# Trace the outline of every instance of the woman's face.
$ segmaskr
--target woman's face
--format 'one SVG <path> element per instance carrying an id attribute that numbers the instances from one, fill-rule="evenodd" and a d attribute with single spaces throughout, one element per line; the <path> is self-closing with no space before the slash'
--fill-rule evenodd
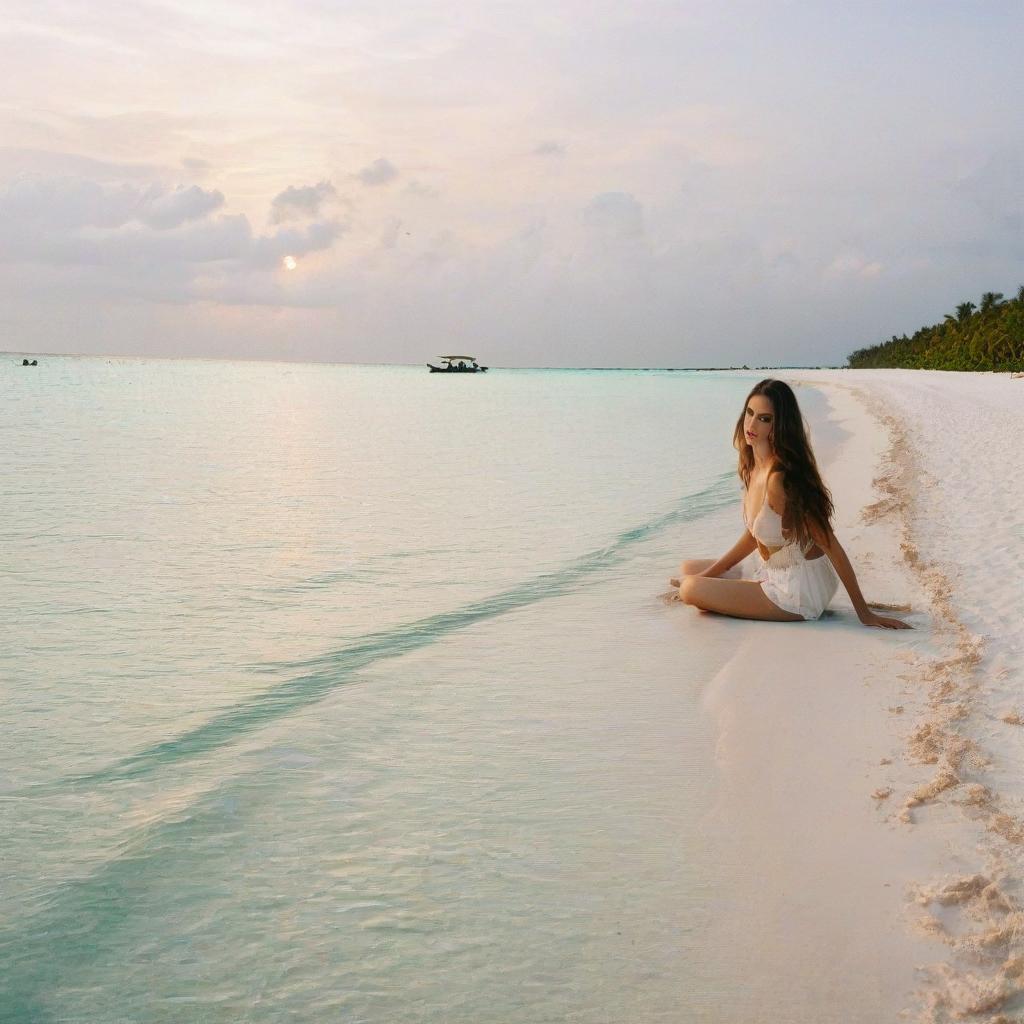
<path id="1" fill-rule="evenodd" d="M 773 428 L 774 414 L 773 405 L 770 399 L 763 395 L 753 395 L 748 400 L 744 416 L 744 431 L 746 443 L 755 448 L 768 446 Z"/>

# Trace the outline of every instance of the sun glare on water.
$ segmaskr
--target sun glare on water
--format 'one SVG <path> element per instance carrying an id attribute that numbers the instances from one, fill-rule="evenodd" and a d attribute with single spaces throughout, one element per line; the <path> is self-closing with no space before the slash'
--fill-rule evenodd
<path id="1" fill-rule="evenodd" d="M 288 255 L 283 258 L 283 265 L 286 270 L 291 271 L 295 270 L 297 267 L 297 261 L 295 257 L 290 255 Z"/>

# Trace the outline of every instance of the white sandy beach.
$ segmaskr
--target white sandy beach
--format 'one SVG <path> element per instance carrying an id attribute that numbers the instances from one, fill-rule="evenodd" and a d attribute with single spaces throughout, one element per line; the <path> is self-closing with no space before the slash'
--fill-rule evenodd
<path id="1" fill-rule="evenodd" d="M 849 553 L 868 600 L 902 607 L 915 632 L 868 630 L 858 623 L 842 586 L 827 617 L 812 625 L 753 624 L 743 645 L 706 693 L 706 705 L 717 721 L 722 796 L 708 825 L 728 861 L 735 897 L 719 910 L 717 941 L 736 949 L 737 1000 L 729 1021 L 1007 1021 L 1019 1019 L 1024 971 L 1024 813 L 1024 696 L 1019 658 L 1024 632 L 1024 495 L 1016 446 L 1024 403 L 1024 381 L 1002 375 L 899 371 L 802 371 L 779 375 L 822 387 L 848 438 L 823 471 L 837 503 L 836 532 Z M 717 1007 L 706 1020 L 723 1020 Z"/>

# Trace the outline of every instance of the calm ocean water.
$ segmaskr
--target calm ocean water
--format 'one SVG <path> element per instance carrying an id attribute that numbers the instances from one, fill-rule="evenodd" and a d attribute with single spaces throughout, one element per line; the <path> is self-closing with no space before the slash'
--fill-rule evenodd
<path id="1" fill-rule="evenodd" d="M 494 1022 L 723 1020 L 729 951 L 707 949 L 702 929 L 724 895 L 700 821 L 714 797 L 714 738 L 699 706 L 703 686 L 729 657 L 734 635 L 657 598 L 683 555 L 718 555 L 742 530 L 730 432 L 753 374 L 496 370 L 484 376 L 440 378 L 418 368 L 47 358 L 30 370 L 5 357 L 0 421 L 4 554 L 0 808 L 0 1020 L 21 1022 L 236 1021 Z M 826 406 L 806 388 L 800 398 L 816 429 Z"/>

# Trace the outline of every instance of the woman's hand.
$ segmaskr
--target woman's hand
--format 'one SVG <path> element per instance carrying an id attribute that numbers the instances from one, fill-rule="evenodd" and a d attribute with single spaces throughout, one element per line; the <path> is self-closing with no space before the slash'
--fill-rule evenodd
<path id="1" fill-rule="evenodd" d="M 890 629 L 912 629 L 915 627 L 897 618 L 881 616 L 871 612 L 869 612 L 859 619 L 865 626 L 875 626 Z"/>

